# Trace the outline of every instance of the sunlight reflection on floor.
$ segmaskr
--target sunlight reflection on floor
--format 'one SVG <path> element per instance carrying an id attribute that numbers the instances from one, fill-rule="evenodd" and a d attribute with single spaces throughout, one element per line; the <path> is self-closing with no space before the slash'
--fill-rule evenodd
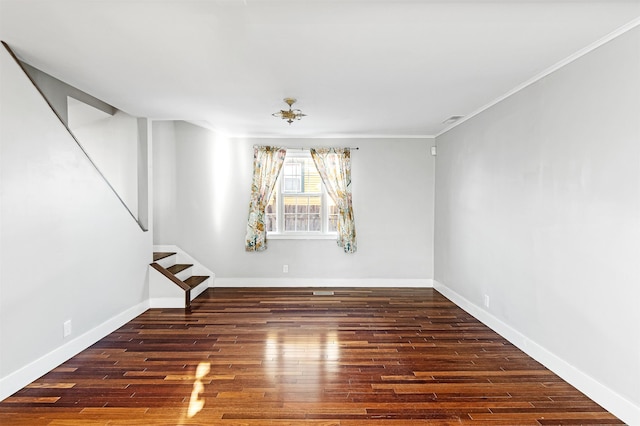
<path id="1" fill-rule="evenodd" d="M 206 362 L 200 362 L 196 370 L 196 378 L 194 383 L 192 392 L 190 398 L 188 410 L 187 414 L 188 418 L 192 417 L 202 410 L 205 404 L 205 398 L 199 398 L 200 394 L 204 391 L 204 386 L 201 380 L 203 378 L 210 372 L 210 363 Z"/>

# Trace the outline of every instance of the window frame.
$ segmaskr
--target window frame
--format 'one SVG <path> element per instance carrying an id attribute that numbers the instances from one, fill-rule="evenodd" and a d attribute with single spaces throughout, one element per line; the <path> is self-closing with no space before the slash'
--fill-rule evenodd
<path id="1" fill-rule="evenodd" d="M 303 159 L 307 159 L 314 168 L 315 166 L 309 150 L 287 150 L 284 164 L 278 177 L 274 191 L 276 197 L 275 212 L 277 232 L 271 231 L 267 231 L 267 238 L 272 239 L 303 239 L 316 240 L 331 239 L 335 240 L 337 237 L 337 231 L 329 231 L 329 206 L 331 199 L 321 178 L 320 183 L 321 191 L 310 193 L 285 191 L 284 187 L 285 183 L 284 172 L 287 160 Z M 285 197 L 303 197 L 316 196 L 319 195 L 321 204 L 320 213 L 321 227 L 321 231 L 284 231 L 284 225 L 285 208 L 284 201 Z M 304 192 L 304 167 L 301 167 L 301 188 Z"/>

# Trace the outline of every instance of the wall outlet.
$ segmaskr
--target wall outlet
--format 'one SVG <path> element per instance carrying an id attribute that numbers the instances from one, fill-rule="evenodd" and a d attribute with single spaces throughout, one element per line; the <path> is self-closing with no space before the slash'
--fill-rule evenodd
<path id="1" fill-rule="evenodd" d="M 288 273 L 289 271 L 289 266 L 285 264 L 284 266 L 283 264 L 282 272 L 284 273 Z"/>
<path id="2" fill-rule="evenodd" d="M 72 331 L 72 325 L 71 320 L 68 320 L 63 323 L 63 337 L 67 337 L 67 336 L 71 335 Z"/>
<path id="3" fill-rule="evenodd" d="M 488 294 L 487 296 L 485 293 L 484 298 L 484 306 L 487 308 L 489 308 L 490 303 L 490 299 Z"/>

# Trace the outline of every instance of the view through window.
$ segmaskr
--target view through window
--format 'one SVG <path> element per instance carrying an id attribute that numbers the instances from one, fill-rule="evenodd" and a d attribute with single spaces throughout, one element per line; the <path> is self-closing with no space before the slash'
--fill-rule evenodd
<path id="1" fill-rule="evenodd" d="M 308 151 L 288 152 L 275 188 L 266 210 L 266 228 L 268 233 L 272 235 L 294 235 L 311 237 L 336 234 L 337 230 L 338 210 L 331 198 L 327 193 L 321 178 Z"/>

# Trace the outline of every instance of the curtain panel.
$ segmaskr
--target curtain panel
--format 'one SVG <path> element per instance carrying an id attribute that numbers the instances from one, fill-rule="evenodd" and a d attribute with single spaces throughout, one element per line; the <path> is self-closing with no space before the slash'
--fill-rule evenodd
<path id="1" fill-rule="evenodd" d="M 284 161 L 286 154 L 286 149 L 281 147 L 255 146 L 254 151 L 253 176 L 251 190 L 251 197 L 249 207 L 249 211 L 246 234 L 246 240 L 245 247 L 246 251 L 264 251 L 267 247 L 267 243 L 265 221 L 265 211 Z"/>
<path id="2" fill-rule="evenodd" d="M 338 208 L 339 212 L 338 219 L 338 237 L 337 242 L 338 246 L 342 247 L 346 253 L 356 253 L 357 247 L 355 225 L 352 204 L 351 179 L 351 160 L 349 148 L 310 148 L 312 158 L 326 187 L 327 191 Z"/>

